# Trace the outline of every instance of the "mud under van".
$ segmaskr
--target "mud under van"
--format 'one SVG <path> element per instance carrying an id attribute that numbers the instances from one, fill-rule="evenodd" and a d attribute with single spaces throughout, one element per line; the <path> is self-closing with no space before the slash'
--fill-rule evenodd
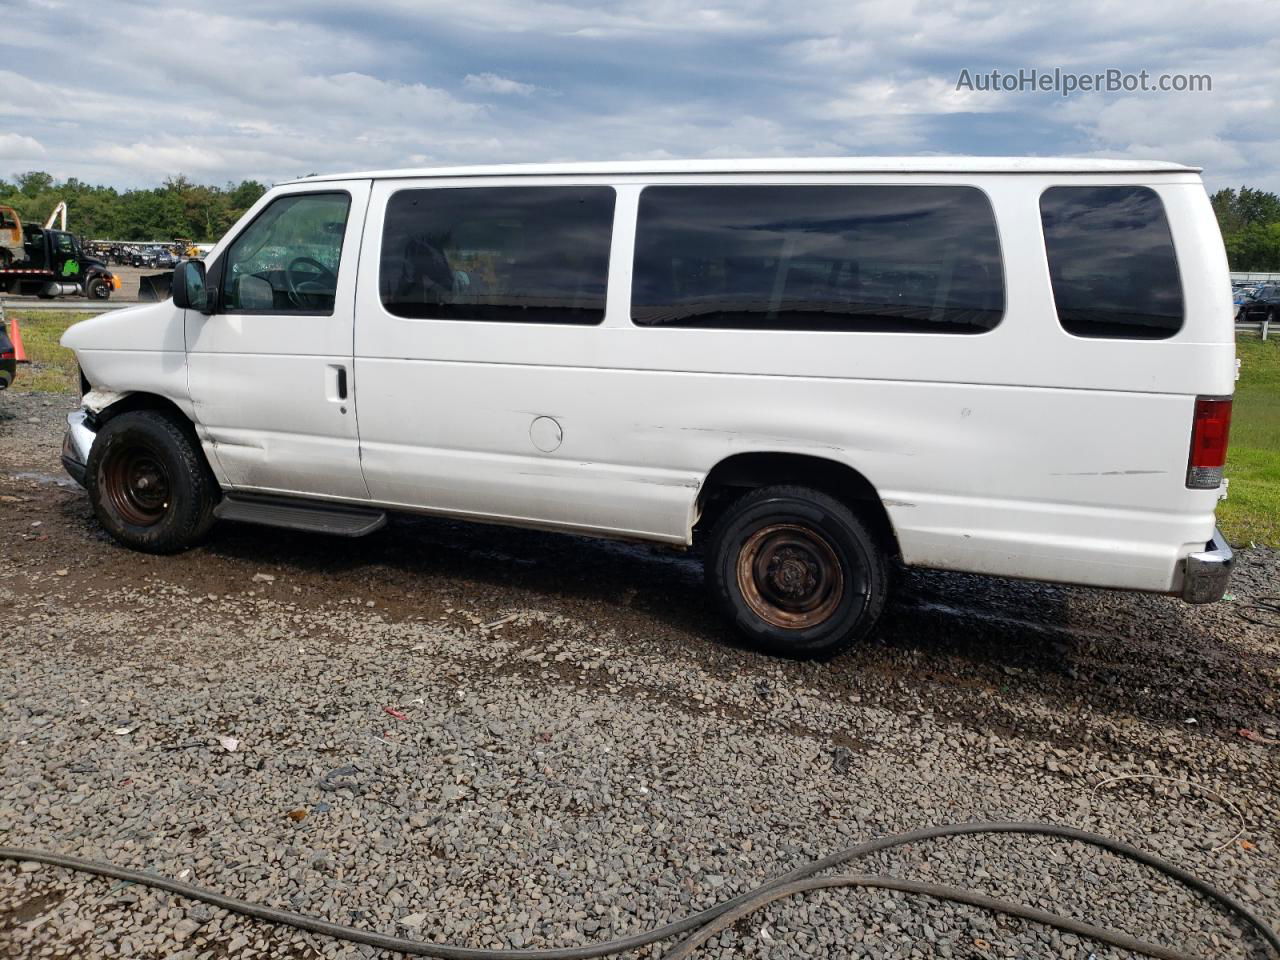
<path id="1" fill-rule="evenodd" d="M 84 370 L 84 408 L 71 416 L 63 458 L 69 472 L 86 486 L 100 521 L 124 545 L 159 553 L 189 547 L 220 517 L 356 536 L 377 529 L 392 510 L 684 545 L 702 544 L 712 597 L 747 636 L 769 651 L 825 656 L 870 632 L 884 605 L 893 563 L 1163 593 L 1205 603 L 1223 595 L 1232 553 L 1215 528 L 1235 372 L 1231 298 L 1223 243 L 1197 170 L 1175 164 L 1086 160 L 919 158 L 584 164 L 393 171 L 307 178 L 274 187 L 205 258 L 176 269 L 173 299 L 87 319 L 64 334 Z"/>

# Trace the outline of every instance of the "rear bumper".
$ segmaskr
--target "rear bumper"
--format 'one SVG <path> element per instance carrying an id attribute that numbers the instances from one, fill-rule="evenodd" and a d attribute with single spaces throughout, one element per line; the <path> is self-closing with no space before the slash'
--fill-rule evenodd
<path id="1" fill-rule="evenodd" d="M 67 415 L 67 429 L 64 435 L 61 458 L 65 470 L 79 485 L 84 486 L 89 453 L 97 433 L 89 424 L 85 410 L 80 410 Z"/>
<path id="2" fill-rule="evenodd" d="M 1215 528 L 1213 537 L 1205 546 L 1204 551 L 1191 554 L 1184 561 L 1182 597 L 1188 603 L 1199 604 L 1216 602 L 1224 596 L 1234 561 L 1234 553 L 1219 530 Z"/>

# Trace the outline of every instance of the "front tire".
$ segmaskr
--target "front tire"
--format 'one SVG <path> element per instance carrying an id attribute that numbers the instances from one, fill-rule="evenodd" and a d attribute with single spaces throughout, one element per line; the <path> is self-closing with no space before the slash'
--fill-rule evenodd
<path id="1" fill-rule="evenodd" d="M 95 278 L 89 282 L 86 291 L 87 299 L 104 301 L 109 299 L 112 289 L 110 284 L 106 280 L 99 278 Z"/>
<path id="2" fill-rule="evenodd" d="M 123 413 L 109 420 L 98 433 L 87 460 L 86 487 L 98 521 L 119 542 L 138 551 L 161 554 L 178 552 L 197 544 L 213 524 L 213 509 L 218 497 L 217 486 L 190 431 L 165 414 L 151 410 Z"/>
<path id="3" fill-rule="evenodd" d="M 774 486 L 754 490 L 731 505 L 713 529 L 706 567 L 707 583 L 714 599 L 734 625 L 754 646 L 773 654 L 795 658 L 827 658 L 865 638 L 877 623 L 886 601 L 890 578 L 887 553 L 861 520 L 846 505 L 821 491 L 795 486 Z"/>

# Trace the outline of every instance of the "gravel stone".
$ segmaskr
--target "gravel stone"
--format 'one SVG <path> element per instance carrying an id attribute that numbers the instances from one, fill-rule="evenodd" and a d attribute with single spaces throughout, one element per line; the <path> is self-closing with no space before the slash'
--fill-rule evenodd
<path id="1" fill-rule="evenodd" d="M 906 573 L 876 638 L 827 664 L 789 663 L 738 647 L 703 599 L 696 554 L 421 518 L 398 518 L 381 533 L 355 542 L 221 523 L 203 547 L 171 558 L 129 553 L 109 541 L 57 461 L 68 398 L 0 394 L 0 403 L 0 609 L 7 614 L 0 667 L 0 843 L 68 852 L 177 877 L 239 897 L 384 932 L 476 947 L 556 948 L 632 934 L 739 894 L 779 873 L 859 840 L 926 824 L 986 819 L 1043 819 L 1105 833 L 1164 856 L 1226 889 L 1274 921 L 1280 913 L 1280 748 L 1238 734 L 1280 730 L 1280 633 L 1243 615 L 1280 582 L 1280 554 L 1243 550 L 1229 601 L 1197 609 L 1169 599 L 921 571 Z M 376 957 L 378 952 L 260 923 L 178 897 L 28 863 L 0 862 L 0 957 Z M 1115 856 L 1044 838 L 997 836 L 915 845 L 863 860 L 854 869 L 967 886 L 1226 960 L 1259 956 L 1235 924 L 1189 893 Z M 770 906 L 710 941 L 700 958 L 1124 958 L 1124 952 L 976 909 L 885 892 L 822 891 Z"/>

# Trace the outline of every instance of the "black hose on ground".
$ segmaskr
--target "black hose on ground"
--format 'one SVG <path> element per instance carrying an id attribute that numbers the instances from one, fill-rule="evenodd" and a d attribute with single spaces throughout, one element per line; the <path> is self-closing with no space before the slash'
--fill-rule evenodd
<path id="1" fill-rule="evenodd" d="M 1121 842 L 1074 828 L 1034 822 L 983 822 L 929 827 L 857 844 L 793 870 L 746 893 L 701 912 L 647 932 L 587 946 L 524 950 L 489 950 L 405 939 L 334 923 L 319 918 L 232 898 L 197 886 L 103 862 L 31 849 L 0 848 L 0 859 L 37 862 L 163 890 L 245 916 L 383 950 L 447 960 L 587 960 L 626 952 L 689 933 L 663 960 L 682 960 L 709 938 L 771 902 L 811 890 L 838 887 L 871 887 L 896 890 L 964 903 L 1037 922 L 1139 954 L 1169 960 L 1195 960 L 1191 955 L 1169 947 L 1145 942 L 1129 935 L 965 889 L 872 875 L 815 876 L 842 864 L 891 848 L 951 836 L 1006 833 L 1045 836 L 1081 842 L 1108 851 L 1161 872 L 1248 922 L 1280 958 L 1280 935 L 1240 901 L 1169 862 Z"/>

